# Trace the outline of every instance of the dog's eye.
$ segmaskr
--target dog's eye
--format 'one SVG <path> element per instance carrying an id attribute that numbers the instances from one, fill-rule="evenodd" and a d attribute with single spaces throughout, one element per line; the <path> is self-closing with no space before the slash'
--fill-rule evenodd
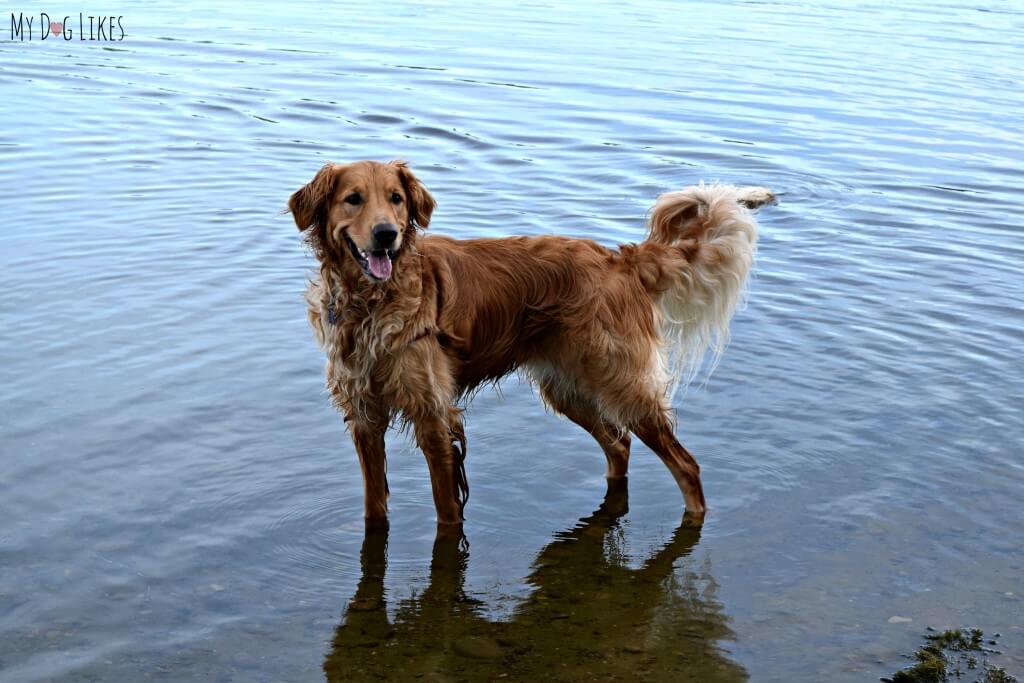
<path id="1" fill-rule="evenodd" d="M 363 200 L 362 196 L 358 193 L 352 193 L 346 197 L 344 201 L 351 205 L 357 206 L 362 204 Z"/>
<path id="2" fill-rule="evenodd" d="M 393 192 L 391 196 L 391 200 L 393 204 L 399 204 L 402 202 L 402 198 L 400 194 L 396 192 Z"/>

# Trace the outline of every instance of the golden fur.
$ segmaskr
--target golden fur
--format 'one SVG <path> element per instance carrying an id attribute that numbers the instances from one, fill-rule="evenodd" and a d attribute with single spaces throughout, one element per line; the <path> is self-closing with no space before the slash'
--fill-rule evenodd
<path id="1" fill-rule="evenodd" d="M 692 375 L 707 347 L 720 354 L 756 250 L 756 224 L 749 210 L 774 199 L 768 190 L 720 185 L 692 187 L 663 195 L 652 210 L 647 241 L 610 250 L 592 241 L 552 236 L 462 240 L 424 235 L 436 202 L 404 162 L 362 162 L 345 165 L 326 164 L 309 184 L 291 195 L 289 208 L 321 265 L 307 292 L 309 320 L 327 356 L 327 387 L 349 424 L 364 476 L 366 520 L 383 523 L 387 514 L 384 433 L 395 418 L 410 424 L 428 462 L 438 523 L 461 524 L 468 491 L 464 466 L 466 443 L 458 400 L 477 387 L 520 368 L 535 382 L 545 403 L 591 433 L 606 454 L 608 478 L 626 477 L 632 432 L 663 460 L 679 484 L 689 516 L 698 522 L 706 511 L 698 464 L 673 435 L 669 393 L 679 378 Z M 377 239 L 388 226 L 397 226 L 398 236 L 387 250 Z"/>

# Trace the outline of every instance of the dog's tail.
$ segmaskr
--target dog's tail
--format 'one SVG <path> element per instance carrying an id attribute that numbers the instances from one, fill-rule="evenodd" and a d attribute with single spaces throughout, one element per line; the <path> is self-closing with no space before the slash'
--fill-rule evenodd
<path id="1" fill-rule="evenodd" d="M 687 384 L 698 374 L 706 351 L 712 351 L 708 374 L 714 369 L 728 341 L 730 319 L 743 301 L 747 278 L 754 261 L 758 231 L 751 210 L 776 200 L 767 188 L 701 184 L 661 195 L 651 211 L 647 241 L 673 247 L 673 258 L 661 261 L 662 268 L 671 267 L 673 271 L 662 274 L 657 303 L 661 313 L 661 333 L 668 361 L 670 399 L 680 383 Z"/>

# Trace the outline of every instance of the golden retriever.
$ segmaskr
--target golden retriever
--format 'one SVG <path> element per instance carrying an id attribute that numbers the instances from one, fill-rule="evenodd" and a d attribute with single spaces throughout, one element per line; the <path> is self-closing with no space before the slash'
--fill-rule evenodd
<path id="1" fill-rule="evenodd" d="M 720 354 L 755 255 L 757 227 L 750 210 L 775 199 L 767 189 L 702 184 L 662 195 L 652 209 L 646 241 L 610 249 L 591 241 L 554 236 L 467 239 L 423 235 L 435 208 L 435 199 L 404 162 L 362 161 L 344 165 L 328 164 L 290 198 L 288 207 L 321 265 L 307 292 L 309 322 L 327 356 L 327 387 L 348 423 L 364 476 L 366 523 L 386 523 L 388 494 L 384 435 L 395 418 L 410 426 L 427 460 L 438 525 L 461 524 L 468 492 L 465 470 L 466 442 L 459 400 L 477 387 L 520 369 L 534 382 L 547 405 L 590 432 L 605 453 L 608 479 L 626 477 L 632 432 L 665 462 L 682 492 L 689 521 L 701 523 L 706 508 L 697 461 L 674 437 L 670 398 L 674 386 L 694 373 L 708 347 Z"/>

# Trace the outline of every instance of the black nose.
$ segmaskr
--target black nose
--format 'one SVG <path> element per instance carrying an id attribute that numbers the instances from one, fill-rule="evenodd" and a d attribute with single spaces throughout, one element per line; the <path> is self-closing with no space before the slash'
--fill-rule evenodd
<path id="1" fill-rule="evenodd" d="M 397 238 L 398 232 L 395 226 L 390 223 L 381 223 L 374 226 L 372 229 L 373 236 L 376 243 L 380 248 L 386 249 L 392 246 Z"/>

